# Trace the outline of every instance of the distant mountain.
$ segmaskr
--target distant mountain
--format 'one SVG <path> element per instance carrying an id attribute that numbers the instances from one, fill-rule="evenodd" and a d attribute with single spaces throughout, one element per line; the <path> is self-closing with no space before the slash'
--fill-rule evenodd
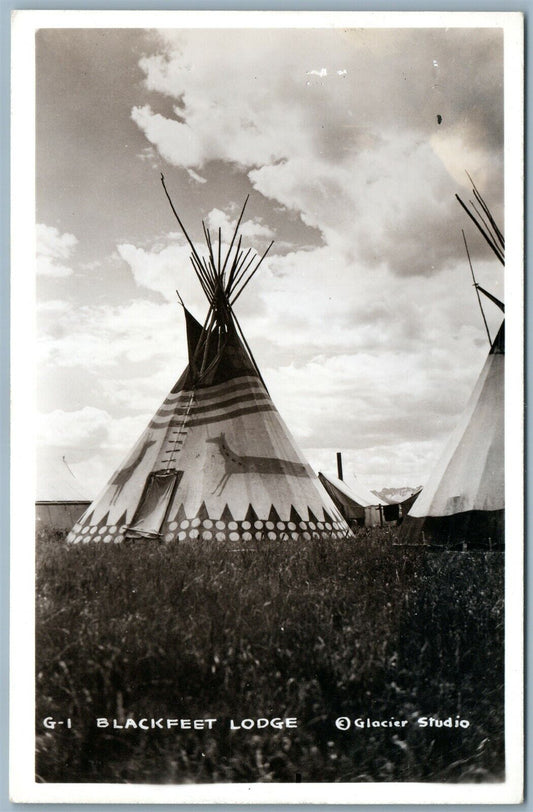
<path id="1" fill-rule="evenodd" d="M 420 490 L 423 486 L 411 487 L 404 486 L 406 487 L 394 488 L 384 488 L 379 491 L 375 490 L 372 491 L 375 495 L 387 502 L 392 503 L 402 502 Z"/>

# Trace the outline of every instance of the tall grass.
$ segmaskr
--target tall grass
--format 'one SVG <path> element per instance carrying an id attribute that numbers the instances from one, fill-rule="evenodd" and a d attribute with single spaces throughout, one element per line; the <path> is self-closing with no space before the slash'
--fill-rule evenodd
<path id="1" fill-rule="evenodd" d="M 37 545 L 37 773 L 41 781 L 170 783 L 228 781 L 489 781 L 503 778 L 503 559 L 500 553 L 449 553 L 393 546 L 392 531 L 361 531 L 356 541 L 242 544 L 211 543 L 163 545 L 139 542 L 114 546 L 92 545 L 67 547 L 61 539 L 42 538 Z M 213 730 L 117 730 L 96 728 L 96 718 L 217 718 Z M 229 719 L 297 716 L 298 729 L 229 731 Z M 409 720 L 405 728 L 338 730 L 334 720 L 339 717 Z M 467 729 L 419 729 L 416 718 L 432 715 L 441 719 L 458 716 L 471 722 Z M 44 729 L 43 718 L 72 719 L 72 728 Z"/>

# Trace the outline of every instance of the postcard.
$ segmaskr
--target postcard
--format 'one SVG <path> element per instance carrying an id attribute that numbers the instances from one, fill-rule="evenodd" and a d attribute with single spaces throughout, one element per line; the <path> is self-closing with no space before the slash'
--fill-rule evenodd
<path id="1" fill-rule="evenodd" d="M 523 777 L 523 21 L 520 13 L 473 13 L 16 11 L 13 16 L 12 179 L 12 439 L 11 798 L 20 803 L 520 803 Z"/>

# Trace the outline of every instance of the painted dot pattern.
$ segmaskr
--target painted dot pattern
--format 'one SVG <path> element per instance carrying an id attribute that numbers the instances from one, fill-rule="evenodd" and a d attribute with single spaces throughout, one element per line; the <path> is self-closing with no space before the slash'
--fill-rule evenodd
<path id="1" fill-rule="evenodd" d="M 350 535 L 350 531 L 344 521 L 337 515 L 334 520 L 324 515 L 324 521 L 312 520 L 286 520 L 258 519 L 228 520 L 193 517 L 189 519 L 166 521 L 158 537 L 159 541 L 165 543 L 186 542 L 237 541 L 291 541 L 319 539 L 328 540 L 340 540 Z M 128 538 L 127 526 L 107 525 L 84 525 L 78 522 L 68 536 L 67 541 L 74 544 L 95 542 L 108 544 L 113 542 L 119 544 Z"/>

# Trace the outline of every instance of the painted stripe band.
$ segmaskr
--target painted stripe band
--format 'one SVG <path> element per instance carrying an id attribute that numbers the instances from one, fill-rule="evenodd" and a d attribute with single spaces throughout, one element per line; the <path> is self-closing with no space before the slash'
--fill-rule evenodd
<path id="1" fill-rule="evenodd" d="M 234 417 L 249 414 L 264 412 L 276 412 L 275 407 L 270 400 L 264 404 L 257 404 L 253 406 L 235 409 L 225 413 L 209 415 L 196 419 L 188 419 L 186 423 L 187 428 L 219 422 L 225 421 Z M 163 425 L 155 423 L 150 424 L 150 428 L 157 429 L 166 429 L 180 426 L 183 423 L 179 421 L 171 421 L 170 423 Z"/>
<path id="2" fill-rule="evenodd" d="M 170 393 L 166 398 L 164 403 L 173 403 L 181 398 L 188 400 L 194 394 L 197 399 L 208 399 L 216 396 L 222 392 L 238 391 L 243 388 L 252 387 L 256 387 L 262 391 L 266 391 L 264 386 L 258 377 L 244 376 L 238 378 L 234 378 L 222 383 L 211 386 L 194 389 L 185 389 L 175 393 Z"/>
<path id="3" fill-rule="evenodd" d="M 206 405 L 196 405 L 190 408 L 190 410 L 179 408 L 171 410 L 163 414 L 160 412 L 155 415 L 152 422 L 160 426 L 164 425 L 174 418 L 188 414 L 192 417 L 201 414 L 220 410 L 241 403 L 246 403 L 255 402 L 259 404 L 271 402 L 269 396 L 265 394 L 251 393 L 244 394 L 233 397 L 226 400 Z"/>

